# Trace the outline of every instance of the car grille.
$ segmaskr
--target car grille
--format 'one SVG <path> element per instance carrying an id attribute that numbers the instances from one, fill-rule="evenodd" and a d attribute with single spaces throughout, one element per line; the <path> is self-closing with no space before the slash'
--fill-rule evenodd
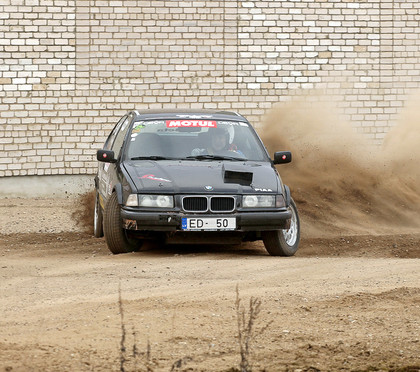
<path id="1" fill-rule="evenodd" d="M 186 211 L 193 211 L 202 212 L 207 210 L 208 208 L 208 201 L 206 197 L 185 197 L 183 200 L 183 209 Z"/>
<path id="2" fill-rule="evenodd" d="M 234 207 L 234 199 L 231 197 L 213 197 L 210 199 L 211 205 L 211 210 L 216 212 L 220 212 L 233 211 Z"/>
<path id="3" fill-rule="evenodd" d="M 209 196 L 187 196 L 182 199 L 182 207 L 184 211 L 191 212 L 205 212 L 209 210 L 213 212 L 232 212 L 235 208 L 235 198 L 232 196 L 222 197 L 216 196 L 211 197 Z"/>

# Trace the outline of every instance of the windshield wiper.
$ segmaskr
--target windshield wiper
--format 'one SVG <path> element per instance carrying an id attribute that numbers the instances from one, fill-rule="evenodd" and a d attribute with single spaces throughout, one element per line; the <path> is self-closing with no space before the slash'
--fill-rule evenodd
<path id="1" fill-rule="evenodd" d="M 201 160 L 224 160 L 241 161 L 245 161 L 248 159 L 240 157 L 224 156 L 219 155 L 201 154 L 203 155 L 187 156 L 186 159 Z"/>
<path id="2" fill-rule="evenodd" d="M 130 160 L 172 160 L 176 158 L 174 158 L 163 156 L 154 155 L 152 156 L 141 156 L 130 158 Z"/>

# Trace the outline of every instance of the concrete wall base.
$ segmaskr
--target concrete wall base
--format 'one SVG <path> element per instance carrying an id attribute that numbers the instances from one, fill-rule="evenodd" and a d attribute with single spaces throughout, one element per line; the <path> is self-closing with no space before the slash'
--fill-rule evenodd
<path id="1" fill-rule="evenodd" d="M 0 178 L 0 197 L 39 197 L 54 196 L 59 197 L 74 196 L 83 194 L 94 189 L 94 175 L 54 175 L 52 176 L 40 176 L 6 177 Z"/>

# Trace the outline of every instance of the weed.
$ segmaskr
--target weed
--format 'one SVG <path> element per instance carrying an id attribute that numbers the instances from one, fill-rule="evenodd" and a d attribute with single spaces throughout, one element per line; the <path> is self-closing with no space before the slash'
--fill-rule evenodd
<path id="1" fill-rule="evenodd" d="M 150 341 L 148 338 L 147 345 L 146 362 L 146 368 L 147 372 L 153 372 L 152 368 L 151 367 L 152 364 L 151 359 L 151 348 Z"/>
<path id="2" fill-rule="evenodd" d="M 260 335 L 264 333 L 272 323 L 272 320 L 263 327 L 259 329 L 256 329 L 256 322 L 261 310 L 261 300 L 258 298 L 250 297 L 249 304 L 248 315 L 245 309 L 241 304 L 241 299 L 239 295 L 239 288 L 237 284 L 236 289 L 236 299 L 235 303 L 237 319 L 238 333 L 238 340 L 240 351 L 240 355 L 241 359 L 239 367 L 240 372 L 251 372 L 252 370 L 250 358 L 252 342 Z"/>
<path id="3" fill-rule="evenodd" d="M 261 300 L 258 298 L 251 297 L 249 301 L 249 307 L 247 311 L 243 306 L 239 293 L 239 288 L 237 284 L 236 289 L 236 299 L 235 303 L 237 319 L 238 335 L 238 340 L 240 352 L 240 359 L 239 370 L 236 368 L 232 368 L 228 371 L 248 372 L 252 372 L 250 359 L 253 342 L 268 329 L 272 322 L 268 322 L 265 326 L 257 328 L 256 323 L 261 311 Z M 126 345 L 127 333 L 125 324 L 123 303 L 121 293 L 121 285 L 119 285 L 119 296 L 118 301 L 121 323 L 121 335 L 119 355 L 120 365 L 120 372 L 126 372 L 128 363 L 134 366 L 134 371 L 138 371 L 138 356 L 142 354 L 145 358 L 145 368 L 147 372 L 153 372 L 150 340 L 147 341 L 147 348 L 145 353 L 139 353 L 137 346 L 137 335 L 133 326 L 132 334 L 133 340 L 132 354 L 127 356 L 127 349 Z M 184 357 L 173 363 L 170 371 L 174 372 L 184 368 L 187 363 L 193 359 L 190 357 Z"/>
<path id="4" fill-rule="evenodd" d="M 175 372 L 179 370 L 180 368 L 184 367 L 187 362 L 192 360 L 193 359 L 189 357 L 185 357 L 181 359 L 180 359 L 173 363 L 172 367 L 170 371 L 171 372 Z"/>
<path id="5" fill-rule="evenodd" d="M 124 314 L 122 302 L 121 291 L 121 284 L 119 284 L 119 297 L 118 301 L 121 320 L 121 331 L 120 352 L 120 370 L 121 372 L 125 372 L 124 363 L 125 365 L 126 359 L 126 349 L 125 345 L 126 335 L 125 325 L 124 318 Z M 136 350 L 136 347 L 134 343 L 134 350 Z"/>

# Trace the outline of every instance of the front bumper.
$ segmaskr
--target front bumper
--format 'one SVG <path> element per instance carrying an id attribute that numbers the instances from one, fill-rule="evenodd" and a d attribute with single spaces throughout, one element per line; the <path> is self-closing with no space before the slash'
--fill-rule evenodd
<path id="1" fill-rule="evenodd" d="M 287 210 L 275 211 L 265 212 L 267 211 L 255 212 L 240 212 L 225 214 L 192 214 L 169 212 L 147 212 L 130 210 L 122 208 L 121 213 L 124 228 L 129 230 L 144 231 L 168 232 L 173 231 L 186 231 L 182 229 L 182 218 L 188 217 L 193 218 L 205 218 L 209 217 L 216 218 L 236 218 L 236 229 L 232 231 L 242 232 L 255 231 L 265 231 L 283 229 L 288 229 L 290 226 L 290 220 L 292 216 L 291 212 Z"/>

